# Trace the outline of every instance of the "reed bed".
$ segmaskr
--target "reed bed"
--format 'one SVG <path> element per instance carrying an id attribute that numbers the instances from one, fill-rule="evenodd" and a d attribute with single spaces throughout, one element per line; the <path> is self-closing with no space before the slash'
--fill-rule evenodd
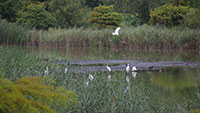
<path id="1" fill-rule="evenodd" d="M 60 29 L 51 28 L 47 31 L 39 30 L 32 30 L 9 23 L 4 20 L 0 21 L 0 33 L 1 37 L 0 42 L 1 44 L 10 45 L 29 45 L 33 46 L 52 47 L 101 47 L 122 48 L 126 47 L 130 48 L 151 49 L 200 49 L 200 29 L 180 28 L 169 28 L 162 26 L 155 26 L 143 25 L 136 27 L 121 27 L 119 32 L 119 36 L 112 36 L 113 29 L 105 29 L 97 30 L 99 29 L 82 28 Z"/>
<path id="2" fill-rule="evenodd" d="M 130 48 L 155 49 L 199 49 L 200 41 L 200 30 L 196 29 L 183 28 L 183 29 L 168 28 L 159 26 L 152 26 L 144 25 L 142 26 L 125 28 L 121 28 L 119 36 L 112 36 L 112 32 L 115 30 L 109 29 L 104 29 L 100 30 L 88 29 L 79 28 L 69 29 L 52 29 L 48 31 L 33 31 L 31 35 L 33 38 L 32 39 L 33 45 L 47 46 L 66 47 L 103 47 L 122 48 L 126 47 Z"/>
<path id="3" fill-rule="evenodd" d="M 140 113 L 149 112 L 153 113 L 154 112 L 163 112 L 172 113 L 177 112 L 181 109 L 184 112 L 199 108 L 200 99 L 197 94 L 193 100 L 188 101 L 176 98 L 173 96 L 164 96 L 163 93 L 165 94 L 162 90 L 150 84 L 150 76 L 147 76 L 143 73 L 139 73 L 136 78 L 132 78 L 129 74 L 130 79 L 130 83 L 126 83 L 126 75 L 124 71 L 110 73 L 111 75 L 111 80 L 108 80 L 108 72 L 79 73 L 74 73 L 70 72 L 64 73 L 65 66 L 68 66 L 69 71 L 72 65 L 58 64 L 52 64 L 51 61 L 46 61 L 42 60 L 38 57 L 28 55 L 26 52 L 19 51 L 18 49 L 1 48 L 0 51 L 2 53 L 0 56 L 0 70 L 4 78 L 12 80 L 16 80 L 23 77 L 28 76 L 43 76 L 49 78 L 49 83 L 53 84 L 56 86 L 63 86 L 77 93 L 79 98 L 79 103 L 71 109 L 66 109 L 65 113 L 66 112 L 72 113 L 70 112 L 80 113 L 85 112 L 89 113 L 110 112 L 123 112 L 127 113 L 134 112 Z M 45 67 L 49 67 L 49 74 L 44 76 Z M 88 80 L 88 74 L 92 74 L 94 78 L 93 80 Z M 87 80 L 89 82 L 88 87 L 86 84 Z M 129 89 L 126 90 L 128 85 Z M 56 109 L 59 111 L 59 109 L 55 108 Z"/>

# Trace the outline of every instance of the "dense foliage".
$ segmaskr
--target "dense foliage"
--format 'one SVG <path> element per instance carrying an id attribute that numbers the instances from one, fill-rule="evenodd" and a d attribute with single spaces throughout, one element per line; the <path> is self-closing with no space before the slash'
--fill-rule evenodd
<path id="1" fill-rule="evenodd" d="M 154 9 L 154 11 L 151 11 L 150 18 L 151 16 L 150 23 L 153 24 L 160 24 L 168 26 L 175 26 L 179 25 L 184 24 L 184 17 L 187 13 L 189 9 L 189 7 L 183 6 L 174 6 L 170 4 L 166 4 L 161 7 Z"/>
<path id="2" fill-rule="evenodd" d="M 200 2 L 197 0 L 122 0 L 124 1 L 118 0 L 60 0 L 0 0 L 0 18 L 8 20 L 10 22 L 16 22 L 21 25 L 25 25 L 31 28 L 42 29 L 47 29 L 51 27 L 67 28 L 76 27 L 90 27 L 94 23 L 101 23 L 95 19 L 94 20 L 94 16 L 96 16 L 96 8 L 104 6 L 108 7 L 111 5 L 113 6 L 112 11 L 115 13 L 105 15 L 100 19 L 99 17 L 98 20 L 103 21 L 109 22 L 106 24 L 113 24 L 114 26 L 119 25 L 118 18 L 119 17 L 117 13 L 121 13 L 124 17 L 121 23 L 125 26 L 135 26 L 143 24 L 152 23 L 161 24 L 165 23 L 165 26 L 167 21 L 171 24 L 166 26 L 175 26 L 182 24 L 185 26 L 191 26 L 199 22 L 200 20 L 196 22 L 198 15 L 198 10 L 200 7 Z M 187 7 L 194 8 L 194 10 L 190 10 L 186 17 L 184 17 L 186 19 L 184 23 L 182 20 L 185 14 L 185 9 L 180 8 L 184 6 Z M 152 20 L 152 15 L 156 15 L 156 20 Z M 93 16 L 90 17 L 91 10 L 93 12 Z M 161 17 L 164 12 L 166 16 Z M 192 19 L 188 20 L 190 18 L 187 16 L 192 16 Z M 112 21 L 107 19 L 112 18 Z M 190 22 L 195 21 L 194 24 Z M 172 5 L 166 5 L 170 3 Z M 155 9 L 157 11 L 151 11 Z M 152 12 L 154 14 L 149 14 Z M 172 8 L 172 10 L 168 9 Z M 90 21 L 90 23 L 87 22 Z"/>
<path id="3" fill-rule="evenodd" d="M 95 10 L 91 13 L 92 18 L 89 21 L 89 22 L 94 24 L 101 28 L 115 28 L 119 26 L 120 26 L 120 24 L 122 21 L 122 15 L 119 13 L 113 11 L 113 7 L 112 5 L 110 6 L 105 6 L 101 5 L 103 6 L 99 6 L 93 9 Z"/>
<path id="4" fill-rule="evenodd" d="M 32 3 L 28 5 L 25 9 L 20 12 L 19 13 L 20 17 L 17 19 L 17 23 L 21 25 L 26 26 L 31 28 L 42 29 L 48 29 L 50 27 L 55 27 L 56 25 L 56 20 L 50 13 L 45 10 L 42 3 L 40 4 L 32 4 Z"/>
<path id="5" fill-rule="evenodd" d="M 85 25 L 86 23 L 87 25 L 87 20 L 89 11 L 83 4 L 80 0 L 51 0 L 48 4 L 48 11 L 56 18 L 58 26 L 62 28 L 76 27 L 80 27 Z"/>
<path id="6" fill-rule="evenodd" d="M 67 91 L 64 87 L 58 87 L 54 88 L 54 86 L 50 85 L 44 85 L 42 77 L 26 77 L 18 80 L 19 81 L 11 82 L 11 81 L 0 78 L 0 94 L 1 92 L 0 99 L 0 112 L 6 113 L 21 112 L 29 112 L 33 113 L 44 112 L 53 113 L 58 112 L 57 109 L 60 112 L 65 109 L 66 106 L 71 107 L 78 103 L 77 96 L 75 93 L 71 91 Z"/>

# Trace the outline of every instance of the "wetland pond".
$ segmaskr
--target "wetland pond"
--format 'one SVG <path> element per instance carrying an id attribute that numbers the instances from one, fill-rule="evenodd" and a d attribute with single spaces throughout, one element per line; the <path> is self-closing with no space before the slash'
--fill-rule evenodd
<path id="1" fill-rule="evenodd" d="M 40 60 L 40 61 L 51 65 L 46 65 L 40 68 L 41 72 L 37 71 L 29 72 L 34 70 L 34 66 L 28 66 L 32 68 L 30 70 L 24 69 L 28 74 L 43 74 L 47 66 L 49 66 L 49 75 L 54 77 L 58 83 L 56 85 L 62 85 L 71 90 L 75 91 L 79 96 L 79 105 L 73 109 L 65 112 L 117 112 L 154 113 L 169 113 L 200 112 L 200 51 L 167 50 L 138 50 L 128 49 L 84 48 L 19 48 L 15 54 L 21 54 L 22 52 Z M 130 64 L 131 67 L 135 65 L 139 71 L 136 72 L 125 73 L 126 64 Z M 111 65 L 112 72 L 108 72 L 105 65 Z M 15 70 L 11 75 L 22 76 L 27 76 L 25 75 L 16 75 L 24 72 L 19 73 Z M 8 78 L 13 79 L 9 74 L 5 75 L 6 71 L 3 75 Z M 91 81 L 88 74 L 92 74 L 93 78 Z M 63 70 L 68 67 L 67 75 Z M 40 69 L 36 66 L 35 70 Z"/>

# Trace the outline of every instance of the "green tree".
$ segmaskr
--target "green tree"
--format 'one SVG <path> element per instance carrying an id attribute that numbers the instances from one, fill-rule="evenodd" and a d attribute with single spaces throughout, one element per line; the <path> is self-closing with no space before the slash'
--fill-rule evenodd
<path id="1" fill-rule="evenodd" d="M 102 0 L 85 0 L 85 5 L 87 5 L 89 7 L 93 8 L 99 6 L 99 5 L 103 5 Z"/>
<path id="2" fill-rule="evenodd" d="M 176 26 L 184 23 L 184 17 L 187 13 L 189 9 L 189 7 L 183 6 L 174 6 L 170 4 L 165 4 L 167 5 L 164 5 L 155 9 L 152 12 L 151 10 L 150 18 L 151 16 L 150 21 L 150 23 L 153 24 L 160 24 L 168 26 Z"/>
<path id="3" fill-rule="evenodd" d="M 22 8 L 23 4 L 22 5 L 23 1 L 24 0 L 0 0 L 0 18 L 6 19 L 11 22 L 15 22 L 16 20 L 18 11 Z"/>
<path id="4" fill-rule="evenodd" d="M 31 4 L 27 6 L 24 10 L 20 11 L 19 14 L 19 16 L 21 17 L 17 18 L 17 22 L 18 24 L 32 28 L 43 29 L 48 29 L 50 27 L 54 27 L 56 26 L 55 22 L 56 24 L 56 19 L 48 12 L 44 9 L 43 4 L 44 3 L 36 4 L 31 3 Z"/>
<path id="5" fill-rule="evenodd" d="M 190 27 L 193 28 L 200 28 L 200 9 L 190 8 L 190 9 L 186 15 L 185 17 L 184 15 L 184 23 L 185 25 Z"/>
<path id="6" fill-rule="evenodd" d="M 141 24 L 147 23 L 149 21 L 150 17 L 149 14 L 150 16 L 150 10 L 160 6 L 164 4 L 169 2 L 171 0 L 117 0 L 113 1 L 113 2 L 115 9 L 115 11 L 122 13 L 127 13 L 131 14 L 135 16 L 141 20 Z M 109 3 L 108 1 L 104 0 L 102 1 L 107 1 L 102 3 Z"/>
<path id="7" fill-rule="evenodd" d="M 200 1 L 198 0 L 172 0 L 172 2 L 171 0 L 172 4 L 178 6 L 176 5 L 188 6 L 194 8 L 200 8 Z"/>
<path id="8" fill-rule="evenodd" d="M 91 14 L 92 18 L 91 16 L 91 19 L 89 19 L 89 22 L 93 24 L 98 26 L 100 28 L 114 28 L 118 26 L 120 26 L 120 24 L 122 21 L 122 15 L 119 13 L 113 11 L 113 5 L 109 6 L 105 6 L 103 5 L 101 6 L 95 7 L 92 13 Z"/>
<path id="9" fill-rule="evenodd" d="M 48 10 L 57 20 L 57 24 L 58 22 L 59 27 L 63 28 L 74 27 L 79 27 L 84 25 L 87 24 L 87 19 L 89 14 L 88 13 L 89 11 L 87 7 L 83 6 L 83 1 L 77 0 L 51 0 L 48 5 Z"/>

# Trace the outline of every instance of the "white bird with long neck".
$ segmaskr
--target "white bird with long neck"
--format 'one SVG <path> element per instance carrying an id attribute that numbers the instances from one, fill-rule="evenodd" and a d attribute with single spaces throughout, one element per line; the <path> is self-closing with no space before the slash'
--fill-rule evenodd
<path id="1" fill-rule="evenodd" d="M 109 72 L 113 71 L 111 70 L 111 66 L 109 65 L 108 65 L 106 67 Z"/>
<path id="2" fill-rule="evenodd" d="M 137 71 L 137 69 L 134 65 L 134 67 L 132 67 L 132 71 L 135 72 Z"/>
<path id="3" fill-rule="evenodd" d="M 115 32 L 112 32 L 112 35 L 114 35 L 118 36 L 119 34 L 120 27 L 119 27 L 115 29 Z"/>
<path id="4" fill-rule="evenodd" d="M 130 69 L 130 64 L 126 64 L 126 73 L 129 73 Z"/>
<path id="5" fill-rule="evenodd" d="M 92 80 L 93 80 L 93 78 L 92 74 L 89 74 L 89 79 Z"/>

